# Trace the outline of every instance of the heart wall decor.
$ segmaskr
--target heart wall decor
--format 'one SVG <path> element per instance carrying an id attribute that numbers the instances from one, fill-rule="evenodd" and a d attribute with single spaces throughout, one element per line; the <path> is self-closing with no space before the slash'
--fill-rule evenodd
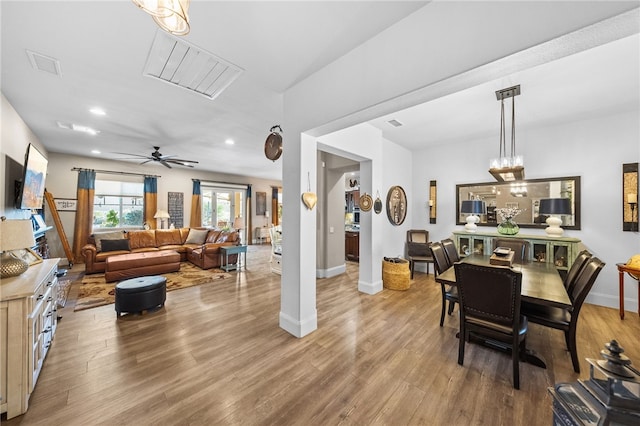
<path id="1" fill-rule="evenodd" d="M 302 200 L 303 202 L 309 210 L 312 210 L 315 206 L 317 202 L 317 196 L 315 193 L 309 192 L 304 192 L 302 195 Z"/>

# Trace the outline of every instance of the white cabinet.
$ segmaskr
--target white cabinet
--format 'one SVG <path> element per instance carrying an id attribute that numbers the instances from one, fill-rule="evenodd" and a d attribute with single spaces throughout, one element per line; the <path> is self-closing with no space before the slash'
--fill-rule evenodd
<path id="1" fill-rule="evenodd" d="M 6 412 L 8 420 L 27 411 L 29 398 L 34 389 L 44 361 L 56 330 L 57 322 L 57 296 L 58 290 L 57 267 L 59 259 L 47 259 L 41 263 L 32 266 L 21 276 L 2 279 L 0 297 L 0 374 L 1 412 Z"/>
<path id="2" fill-rule="evenodd" d="M 493 239 L 497 238 L 506 239 L 510 238 L 526 240 L 530 243 L 529 260 L 538 262 L 553 263 L 560 270 L 568 270 L 578 254 L 580 239 L 567 237 L 549 237 L 542 235 L 531 235 L 517 234 L 513 236 L 508 236 L 502 235 L 496 232 L 485 232 L 479 231 L 475 233 L 469 233 L 465 231 L 454 231 L 453 234 L 455 238 L 456 245 L 461 256 L 475 253 L 489 255 L 493 249 Z"/>

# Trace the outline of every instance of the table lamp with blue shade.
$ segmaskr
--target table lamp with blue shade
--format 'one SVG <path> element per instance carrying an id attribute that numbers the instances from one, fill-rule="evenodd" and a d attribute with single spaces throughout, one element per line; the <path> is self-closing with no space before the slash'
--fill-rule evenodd
<path id="1" fill-rule="evenodd" d="M 477 215 L 479 214 L 482 215 L 486 214 L 486 206 L 484 201 L 480 200 L 463 200 L 461 207 L 460 212 L 464 214 L 469 214 L 466 219 L 465 231 L 470 232 L 477 232 L 477 227 L 476 223 L 478 223 L 480 219 Z"/>
<path id="2" fill-rule="evenodd" d="M 572 215 L 571 204 L 571 200 L 568 198 L 551 198 L 547 199 L 541 199 L 539 206 L 539 215 L 550 215 L 546 220 L 548 226 L 545 231 L 549 237 L 559 237 L 563 235 L 563 230 L 560 226 L 562 223 L 562 219 L 558 216 L 563 215 Z"/>

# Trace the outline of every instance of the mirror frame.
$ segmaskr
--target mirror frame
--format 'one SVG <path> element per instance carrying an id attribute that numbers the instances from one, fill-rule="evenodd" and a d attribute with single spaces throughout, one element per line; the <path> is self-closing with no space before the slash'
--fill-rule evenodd
<path id="1" fill-rule="evenodd" d="M 581 203 L 581 191 L 580 176 L 563 176 L 565 177 L 544 178 L 505 182 L 488 182 L 465 184 L 460 184 L 456 185 L 456 225 L 464 225 L 466 222 L 460 220 L 461 215 L 460 211 L 461 199 L 460 194 L 462 189 L 469 187 L 486 186 L 492 187 L 503 186 L 508 187 L 513 183 L 539 183 L 563 181 L 570 180 L 574 182 L 574 187 L 575 191 L 573 208 L 575 213 L 574 216 L 574 225 L 568 226 L 561 225 L 563 229 L 576 230 L 581 230 L 581 215 L 580 211 Z M 515 220 L 520 228 L 532 228 L 545 229 L 548 225 L 545 223 L 535 224 L 537 223 L 520 223 L 516 218 Z M 498 223 L 482 223 L 478 222 L 476 226 L 496 227 Z"/>

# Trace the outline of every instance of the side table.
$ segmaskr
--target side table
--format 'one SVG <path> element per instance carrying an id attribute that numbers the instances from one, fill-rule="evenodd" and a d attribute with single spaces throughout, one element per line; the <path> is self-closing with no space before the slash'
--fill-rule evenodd
<path id="1" fill-rule="evenodd" d="M 241 270 L 243 264 L 246 271 L 246 259 L 247 245 L 238 245 L 236 246 L 224 246 L 220 247 L 220 253 L 223 258 L 224 256 L 224 262 L 221 262 L 221 269 L 226 271 L 237 270 Z M 237 264 L 229 264 L 229 255 L 233 254 L 238 254 Z M 244 253 L 244 263 L 242 261 L 242 256 Z"/>
<path id="2" fill-rule="evenodd" d="M 615 266 L 617 266 L 619 274 L 619 298 L 620 318 L 624 320 L 624 273 L 627 272 L 636 276 L 640 277 L 640 270 L 635 268 L 630 267 L 625 264 L 619 263 Z M 638 282 L 638 313 L 640 316 L 640 279 Z"/>

